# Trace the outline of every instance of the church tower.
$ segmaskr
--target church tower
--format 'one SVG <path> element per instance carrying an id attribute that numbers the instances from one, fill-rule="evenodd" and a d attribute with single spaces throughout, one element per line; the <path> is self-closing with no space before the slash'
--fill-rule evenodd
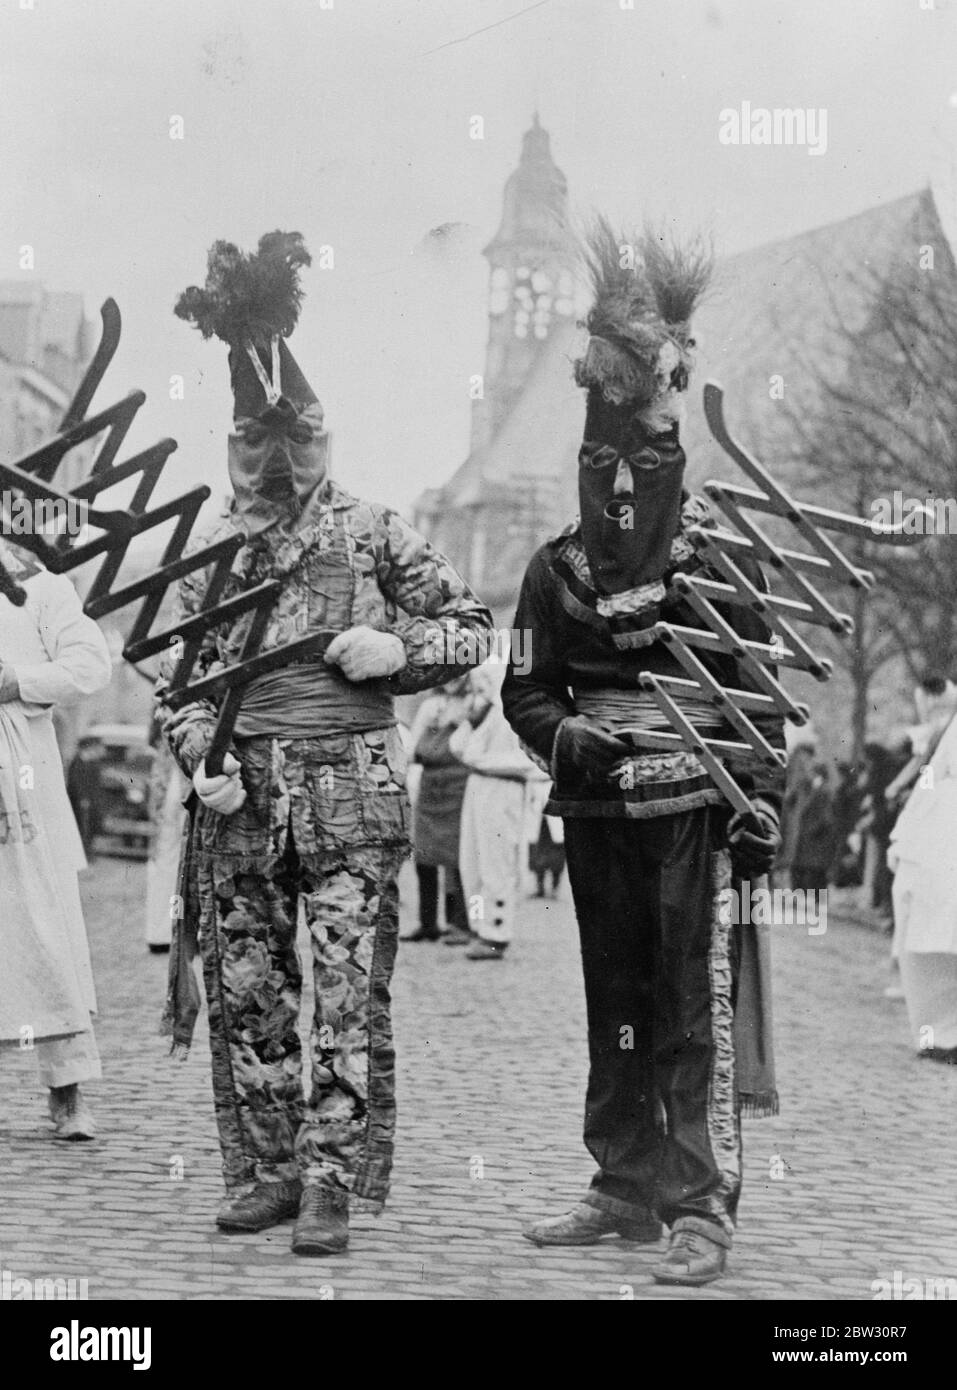
<path id="1" fill-rule="evenodd" d="M 511 410 L 555 324 L 574 317 L 576 310 L 576 251 L 568 220 L 568 194 L 566 177 L 552 159 L 549 135 L 541 126 L 536 111 L 531 128 L 524 134 L 520 164 L 506 182 L 502 220 L 495 236 L 483 252 L 490 266 L 488 347 L 483 385 L 484 398 L 473 401 L 471 448 L 473 452 L 489 444 Z"/>

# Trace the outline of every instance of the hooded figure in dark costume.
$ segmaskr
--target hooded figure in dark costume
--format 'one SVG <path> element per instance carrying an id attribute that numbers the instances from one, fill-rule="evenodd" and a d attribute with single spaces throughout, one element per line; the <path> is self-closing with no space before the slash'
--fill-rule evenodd
<path id="1" fill-rule="evenodd" d="M 597 612 L 607 620 L 617 648 L 645 645 L 642 634 L 657 621 L 674 540 L 680 529 L 685 455 L 677 436 L 696 343 L 690 333 L 690 315 L 709 281 L 710 257 L 700 248 L 669 252 L 652 233 L 625 245 L 601 219 L 591 235 L 589 261 L 597 299 L 585 322 L 591 336 L 575 370 L 576 382 L 588 390 L 584 440 L 579 457 L 579 493 L 582 539 L 598 595 Z"/>
<path id="2" fill-rule="evenodd" d="M 173 942 L 168 1020 L 178 1047 L 187 1048 L 196 1004 L 189 997 L 190 939 L 199 938 L 208 1000 L 214 1093 L 227 1193 L 216 1220 L 224 1231 L 257 1231 L 295 1214 L 294 1252 L 325 1255 L 346 1249 L 350 1198 L 380 1210 L 388 1191 L 395 1121 L 395 1086 L 389 988 L 397 941 L 399 867 L 409 848 L 410 811 L 405 786 L 405 757 L 393 710 L 393 696 L 442 684 L 485 657 L 493 626 L 490 614 L 445 559 L 393 511 L 353 497 L 331 481 L 322 408 L 285 342 L 300 311 L 299 267 L 309 262 L 301 236 L 276 232 L 263 238 L 252 257 L 221 241 L 210 251 L 207 287 L 185 291 L 176 313 L 227 342 L 235 407 L 228 459 L 235 503 L 210 540 L 244 533 L 221 602 L 270 579 L 283 581 L 260 650 L 267 651 L 315 632 L 332 635 L 324 652 L 262 675 L 248 684 L 222 773 L 208 775 L 204 761 L 216 725 L 216 705 L 201 700 L 173 712 L 160 699 L 165 737 L 197 795 L 183 871 L 184 913 Z M 301 981 L 295 934 L 300 904 L 311 935 L 316 995 L 305 1096 L 298 1022 Z M 210 633 L 193 675 L 237 660 L 252 616 L 248 613 Z M 181 582 L 179 621 L 200 611 L 209 577 L 196 570 Z M 453 632 L 475 636 L 461 665 L 442 664 L 435 653 L 457 651 Z"/>
<path id="3" fill-rule="evenodd" d="M 693 753 L 647 751 L 629 734 L 668 727 L 651 695 L 640 688 L 641 673 L 685 674 L 652 629 L 659 620 L 695 627 L 696 617 L 670 585 L 673 574 L 703 566 L 687 534 L 691 526 L 713 524 L 706 501 L 684 490 L 679 424 L 693 358 L 692 313 L 709 280 L 710 256 L 699 246 L 681 248 L 652 233 L 625 239 L 601 220 L 589 240 L 588 259 L 596 298 L 585 323 L 591 337 L 574 371 L 588 398 L 579 465 L 580 520 L 536 552 L 525 574 L 514 627 L 530 634 L 531 668 L 510 666 L 503 690 L 505 714 L 531 753 L 551 772 L 554 786 L 546 811 L 564 818 L 568 869 L 580 929 L 588 1018 L 590 1062 L 584 1140 L 598 1167 L 587 1196 L 569 1214 L 536 1222 L 525 1234 L 538 1245 L 592 1243 L 610 1234 L 653 1243 L 670 1226 L 670 1246 L 653 1273 L 661 1283 L 703 1284 L 721 1275 L 732 1236 L 741 1178 L 740 1112 L 773 1113 L 777 1106 L 767 1047 L 756 1049 L 758 1065 L 744 1068 L 735 1054 L 734 1012 L 739 974 L 738 943 L 720 906 L 734 874 L 753 877 L 769 867 L 778 842 L 779 777 L 737 775 L 757 811 L 757 824 L 734 815 Z M 676 697 L 702 734 L 728 736 L 713 708 L 699 701 Z M 769 635 L 758 615 L 739 607 L 724 614 L 742 636 L 767 642 Z M 701 657 L 724 686 L 748 687 L 729 654 Z M 783 745 L 781 720 L 771 715 L 755 718 L 772 744 Z M 762 584 L 758 566 L 741 561 L 753 582 Z"/>

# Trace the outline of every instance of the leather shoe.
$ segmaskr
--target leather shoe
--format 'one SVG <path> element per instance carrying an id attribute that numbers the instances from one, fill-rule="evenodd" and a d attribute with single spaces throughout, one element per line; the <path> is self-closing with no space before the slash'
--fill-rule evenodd
<path id="1" fill-rule="evenodd" d="M 427 929 L 420 926 L 417 930 L 410 934 L 400 938 L 400 940 L 411 942 L 436 941 L 440 939 L 441 933 L 436 929 Z"/>
<path id="2" fill-rule="evenodd" d="M 554 1245 L 585 1245 L 597 1243 L 606 1235 L 618 1234 L 623 1239 L 639 1243 L 656 1243 L 660 1238 L 662 1229 L 660 1221 L 649 1211 L 637 1212 L 634 1218 L 625 1218 L 583 1202 L 569 1212 L 559 1217 L 543 1219 L 525 1228 L 523 1232 L 526 1239 L 539 1246 Z"/>
<path id="3" fill-rule="evenodd" d="M 347 1250 L 348 1240 L 349 1196 L 347 1190 L 333 1183 L 307 1184 L 303 1190 L 298 1216 L 292 1238 L 292 1250 L 294 1254 L 307 1256 L 339 1253 Z"/>
<path id="4" fill-rule="evenodd" d="M 285 1218 L 296 1215 L 298 1211 L 302 1188 L 298 1179 L 269 1183 L 259 1182 L 248 1192 L 236 1197 L 226 1197 L 220 1205 L 215 1223 L 221 1230 L 239 1232 L 256 1232 L 277 1224 Z"/>
<path id="5" fill-rule="evenodd" d="M 54 1138 L 58 1140 L 71 1141 L 91 1140 L 95 1138 L 96 1130 L 90 1109 L 77 1083 L 69 1086 L 50 1088 L 49 1099 L 49 1112 L 54 1125 Z"/>
<path id="6" fill-rule="evenodd" d="M 470 960 L 499 960 L 504 959 L 507 943 L 496 943 L 476 938 L 465 952 L 465 957 Z"/>
<path id="7" fill-rule="evenodd" d="M 662 1259 L 651 1272 L 656 1282 L 669 1285 L 700 1286 L 717 1280 L 724 1271 L 727 1257 L 727 1247 L 711 1239 L 698 1229 L 676 1226 L 671 1233 L 668 1249 Z"/>

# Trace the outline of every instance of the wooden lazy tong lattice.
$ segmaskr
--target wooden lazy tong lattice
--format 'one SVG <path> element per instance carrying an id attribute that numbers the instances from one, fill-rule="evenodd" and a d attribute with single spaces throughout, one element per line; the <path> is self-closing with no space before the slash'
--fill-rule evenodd
<path id="1" fill-rule="evenodd" d="M 16 490 L 32 501 L 67 504 L 70 499 L 85 503 L 87 521 L 103 533 L 79 545 L 67 534 L 52 540 L 35 533 L 17 536 L 17 544 L 34 553 L 51 572 L 63 573 L 102 555 L 102 562 L 88 590 L 83 608 L 94 620 L 134 602 L 140 603 L 123 653 L 133 663 L 182 644 L 166 700 L 173 709 L 199 699 L 222 699 L 214 738 L 206 758 L 207 772 L 219 773 L 247 682 L 256 676 L 323 649 L 333 634 L 320 631 L 264 653 L 258 651 L 282 583 L 269 580 L 221 602 L 235 555 L 245 541 L 240 532 L 184 556 L 197 515 L 212 491 L 203 484 L 148 512 L 147 507 L 167 459 L 178 446 L 169 438 L 119 464 L 114 461 L 145 396 L 140 390 L 87 419 L 86 411 L 120 341 L 121 321 L 118 305 L 110 298 L 101 307 L 102 331 L 99 346 L 64 416 L 57 434 L 40 448 L 10 464 L 0 463 L 0 477 L 5 487 Z M 250 611 L 252 618 L 237 662 L 201 679 L 190 681 L 205 633 Z M 174 628 L 150 634 L 168 589 L 188 574 L 211 566 L 212 573 L 198 613 Z M 177 519 L 157 570 L 127 585 L 113 587 L 133 539 L 173 518 Z M 73 448 L 106 431 L 87 480 L 67 493 L 51 484 L 63 459 Z M 140 477 L 128 510 L 105 510 L 95 502 L 106 490 L 136 475 Z"/>
<path id="2" fill-rule="evenodd" d="M 833 531 L 874 542 L 907 545 L 922 537 L 862 518 L 795 501 L 730 434 L 724 421 L 722 388 L 710 381 L 704 388 L 704 413 L 714 438 L 758 488 L 711 481 L 703 489 L 735 529 L 695 527 L 688 534 L 698 553 L 721 578 L 678 573 L 672 584 L 700 619 L 701 628 L 658 622 L 654 630 L 688 674 L 685 678 L 642 673 L 641 683 L 653 696 L 674 732 L 628 731 L 642 746 L 670 750 L 682 746 L 695 754 L 732 806 L 746 815 L 753 808 L 723 760 L 783 769 L 787 755 L 770 744 L 749 716 L 779 711 L 799 726 L 809 719 L 808 707 L 791 699 L 770 668 L 779 666 L 804 670 L 823 682 L 833 673 L 829 660 L 816 654 L 795 629 L 794 622 L 818 624 L 843 637 L 854 631 L 853 619 L 833 607 L 815 585 L 823 578 L 859 589 L 873 588 L 874 575 L 850 562 L 824 532 Z M 739 736 L 737 740 L 708 737 L 698 732 L 674 699 L 683 695 L 708 702 Z M 744 640 L 716 609 L 716 603 L 746 606 L 762 615 L 774 631 L 771 643 Z M 730 654 L 753 683 L 754 691 L 722 687 L 698 657 L 697 651 Z M 745 555 L 761 562 L 791 589 L 791 596 L 758 590 L 735 563 Z M 785 519 L 808 548 L 797 550 L 777 545 L 746 512 Z"/>

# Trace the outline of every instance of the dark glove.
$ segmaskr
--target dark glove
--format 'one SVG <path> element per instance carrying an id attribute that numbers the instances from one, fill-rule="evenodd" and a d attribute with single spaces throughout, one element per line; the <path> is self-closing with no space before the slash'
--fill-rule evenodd
<path id="1" fill-rule="evenodd" d="M 555 755 L 556 770 L 560 774 L 570 771 L 597 781 L 605 780 L 616 765 L 635 753 L 631 743 L 606 731 L 603 727 L 586 716 L 574 716 L 564 722 L 558 731 Z"/>
<path id="2" fill-rule="evenodd" d="M 768 808 L 758 804 L 752 813 L 736 812 L 728 822 L 727 837 L 731 852 L 733 869 L 738 875 L 760 875 L 769 871 L 780 848 L 781 836 L 776 815 Z"/>

